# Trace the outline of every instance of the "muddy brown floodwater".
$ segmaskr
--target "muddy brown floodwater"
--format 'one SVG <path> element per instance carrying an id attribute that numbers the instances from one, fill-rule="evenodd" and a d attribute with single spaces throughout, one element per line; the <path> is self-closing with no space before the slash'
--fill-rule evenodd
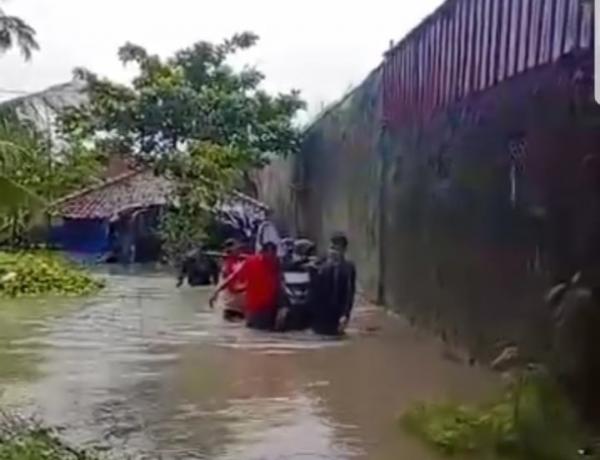
<path id="1" fill-rule="evenodd" d="M 487 372 L 443 359 L 439 343 L 374 308 L 359 308 L 347 339 L 339 341 L 324 340 L 307 333 L 278 335 L 258 333 L 225 323 L 207 307 L 209 289 L 175 289 L 172 276 L 139 270 L 108 274 L 108 288 L 98 296 L 84 301 L 57 299 L 39 301 L 23 300 L 0 303 L 0 401 L 4 407 L 18 408 L 60 428 L 68 440 L 98 448 L 118 457 L 127 454 L 135 458 L 275 460 L 284 459 L 310 459 L 429 460 L 437 457 L 398 427 L 397 416 L 417 401 L 458 397 L 468 402 L 485 396 L 496 384 Z"/>

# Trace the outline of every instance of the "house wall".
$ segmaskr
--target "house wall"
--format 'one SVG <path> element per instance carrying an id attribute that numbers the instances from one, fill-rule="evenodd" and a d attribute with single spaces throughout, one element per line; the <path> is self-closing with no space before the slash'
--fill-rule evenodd
<path id="1" fill-rule="evenodd" d="M 109 243 L 108 238 L 108 220 L 102 219 L 71 219 L 65 218 L 60 226 L 55 226 L 51 231 L 51 242 L 66 251 L 94 254 L 105 252 L 108 248 Z"/>

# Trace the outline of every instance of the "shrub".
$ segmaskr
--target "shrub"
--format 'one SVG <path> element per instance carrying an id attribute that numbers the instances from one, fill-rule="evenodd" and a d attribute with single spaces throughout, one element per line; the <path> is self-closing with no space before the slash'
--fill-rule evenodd
<path id="1" fill-rule="evenodd" d="M 14 253 L 0 252 L 0 296 L 11 297 L 34 296 L 52 294 L 59 295 L 78 296 L 91 294 L 103 287 L 103 282 L 96 279 L 79 267 L 71 263 L 61 256 L 47 252 L 20 252 Z"/>
<path id="2" fill-rule="evenodd" d="M 73 448 L 60 439 L 52 430 L 45 428 L 33 421 L 26 421 L 5 413 L 0 413 L 0 460 L 93 460 L 97 458 L 92 454 L 82 450 Z"/>
<path id="3" fill-rule="evenodd" d="M 499 400 L 476 407 L 466 406 L 454 403 L 432 404 L 420 404 L 404 415 L 402 421 L 406 430 L 420 437 L 446 455 L 474 454 L 481 455 L 500 455 L 529 460 L 570 460 L 578 457 L 578 449 L 583 446 L 585 440 L 571 408 L 558 389 L 547 376 L 529 375 L 510 385 Z"/>

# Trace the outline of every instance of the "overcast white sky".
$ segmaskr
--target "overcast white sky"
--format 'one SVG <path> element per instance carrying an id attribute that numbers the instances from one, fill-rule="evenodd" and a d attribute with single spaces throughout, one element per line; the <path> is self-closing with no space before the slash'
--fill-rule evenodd
<path id="1" fill-rule="evenodd" d="M 301 2 L 279 0 L 8 0 L 2 6 L 7 13 L 21 16 L 36 28 L 42 49 L 30 63 L 23 63 L 18 53 L 12 52 L 0 57 L 0 89 L 35 91 L 70 80 L 73 67 L 82 66 L 100 74 L 124 82 L 131 76 L 131 71 L 123 68 L 116 56 L 117 48 L 128 40 L 141 45 L 153 52 L 165 56 L 198 40 L 218 41 L 239 31 L 250 30 L 262 37 L 257 47 L 243 55 L 244 62 L 256 66 L 266 74 L 265 88 L 274 91 L 287 91 L 293 87 L 301 90 L 313 113 L 339 97 L 351 87 L 361 82 L 368 72 L 378 64 L 390 40 L 398 41 L 443 1 L 439 0 L 305 0 Z"/>

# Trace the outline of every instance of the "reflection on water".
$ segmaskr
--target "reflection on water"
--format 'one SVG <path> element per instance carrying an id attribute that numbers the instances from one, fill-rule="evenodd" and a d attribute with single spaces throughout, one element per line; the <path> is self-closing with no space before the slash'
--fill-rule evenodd
<path id="1" fill-rule="evenodd" d="M 398 429 L 397 416 L 417 400 L 450 397 L 477 398 L 493 385 L 492 379 L 480 371 L 442 360 L 439 346 L 378 311 L 362 309 L 348 340 L 325 340 L 303 333 L 284 335 L 257 333 L 236 325 L 224 324 L 217 313 L 207 308 L 208 290 L 174 289 L 174 280 L 166 275 L 139 273 L 109 275 L 109 287 L 98 297 L 76 304 L 60 301 L 3 303 L 0 308 L 0 384 L 3 388 L 2 401 L 30 411 L 54 425 L 61 426 L 69 439 L 111 450 L 116 454 L 128 453 L 148 458 L 265 459 L 428 459 L 434 456 Z M 360 334 L 365 325 L 383 326 L 374 334 Z"/>
<path id="2" fill-rule="evenodd" d="M 81 301 L 76 301 L 72 299 L 54 298 L 46 299 L 18 299 L 14 300 L 0 299 L 0 383 L 13 380 L 25 380 L 34 378 L 37 374 L 38 369 L 37 364 L 40 358 L 40 341 L 31 338 L 44 333 L 47 329 L 47 325 L 60 315 L 80 305 Z"/>

